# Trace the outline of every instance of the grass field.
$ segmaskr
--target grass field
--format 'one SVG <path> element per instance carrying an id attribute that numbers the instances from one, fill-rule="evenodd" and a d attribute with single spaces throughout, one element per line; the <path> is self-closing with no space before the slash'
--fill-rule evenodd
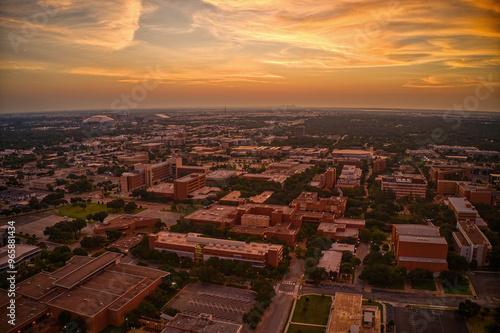
<path id="1" fill-rule="evenodd" d="M 390 285 L 386 288 L 383 289 L 388 289 L 403 290 L 405 289 L 405 285 L 404 280 L 402 280 Z"/>
<path id="2" fill-rule="evenodd" d="M 287 333 L 324 333 L 326 328 L 320 327 L 303 325 L 291 324 L 290 323 Z"/>
<path id="3" fill-rule="evenodd" d="M 323 325 L 327 324 L 330 312 L 332 300 L 331 297 L 327 296 L 310 295 L 308 296 L 303 296 L 297 301 L 294 312 L 292 318 L 292 322 L 305 323 Z"/>
<path id="4" fill-rule="evenodd" d="M 495 325 L 494 317 L 495 311 L 496 310 L 493 310 L 485 316 L 478 315 L 474 317 L 467 320 L 467 325 L 471 333 L 486 333 L 491 332 L 486 328 L 491 325 Z"/>
<path id="5" fill-rule="evenodd" d="M 412 282 L 412 287 L 413 289 L 424 290 L 436 291 L 437 290 L 436 287 L 434 280 L 415 280 L 413 281 Z"/>
<path id="6" fill-rule="evenodd" d="M 94 214 L 98 212 L 104 211 L 108 213 L 112 211 L 105 206 L 107 205 L 94 203 L 89 203 L 85 209 L 83 209 L 79 206 L 74 206 L 71 204 L 57 208 L 58 212 L 57 216 L 67 216 L 74 219 L 86 219 L 87 214 Z"/>
<path id="7" fill-rule="evenodd" d="M 122 214 L 124 213 L 123 209 L 115 212 L 111 209 L 107 208 L 105 204 L 89 203 L 85 209 L 78 206 L 74 206 L 71 204 L 57 208 L 58 212 L 57 216 L 66 216 L 70 218 L 77 219 L 84 219 L 85 221 L 87 215 L 92 214 L 103 211 L 110 213 L 117 214 Z M 138 208 L 127 214 L 136 214 L 146 209 L 144 208 Z"/>
<path id="8" fill-rule="evenodd" d="M 467 289 L 463 288 L 458 288 L 450 287 L 449 285 L 445 284 L 443 284 L 443 287 L 445 294 L 465 295 L 472 295 L 472 290 L 471 292 L 470 286 L 467 286 Z"/>

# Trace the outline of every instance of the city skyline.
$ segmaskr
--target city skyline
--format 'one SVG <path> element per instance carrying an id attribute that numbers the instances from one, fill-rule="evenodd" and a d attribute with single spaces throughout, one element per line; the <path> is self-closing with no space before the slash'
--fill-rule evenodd
<path id="1" fill-rule="evenodd" d="M 458 106 L 474 111 L 497 111 L 500 103 L 498 68 L 500 64 L 500 5 L 493 0 L 448 2 L 444 1 L 328 1 L 199 0 L 181 1 L 127 0 L 117 2 L 79 1 L 25 1 L 21 3 L 9 0 L 0 5 L 1 52 L 0 113 L 61 110 L 96 109 L 112 110 L 181 107 L 201 107 L 291 105 L 321 107 L 452 109 Z"/>

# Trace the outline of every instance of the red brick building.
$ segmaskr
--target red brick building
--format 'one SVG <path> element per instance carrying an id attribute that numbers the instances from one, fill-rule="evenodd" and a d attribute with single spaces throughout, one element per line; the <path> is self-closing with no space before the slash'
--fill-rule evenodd
<path id="1" fill-rule="evenodd" d="M 439 228 L 433 226 L 404 224 L 394 224 L 392 232 L 392 240 L 394 244 L 394 251 L 397 261 L 397 265 L 405 267 L 409 270 L 418 269 L 416 268 L 426 269 L 432 272 L 440 272 L 445 270 L 449 267 L 446 260 L 448 251 L 448 245 L 445 239 L 439 235 Z"/>

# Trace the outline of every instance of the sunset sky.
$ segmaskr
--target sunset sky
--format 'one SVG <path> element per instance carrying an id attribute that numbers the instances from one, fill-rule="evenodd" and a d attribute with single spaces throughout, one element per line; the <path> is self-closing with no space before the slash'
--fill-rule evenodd
<path id="1" fill-rule="evenodd" d="M 293 104 L 300 106 L 346 107 L 390 107 L 448 109 L 463 106 L 470 109 L 500 111 L 500 2 L 496 0 L 395 0 L 79 0 L 0 0 L 0 113 L 31 111 L 181 107 L 263 106 Z"/>

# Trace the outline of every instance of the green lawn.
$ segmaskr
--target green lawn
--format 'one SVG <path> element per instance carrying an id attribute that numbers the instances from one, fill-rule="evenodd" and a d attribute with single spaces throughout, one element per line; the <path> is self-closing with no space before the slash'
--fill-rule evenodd
<path id="1" fill-rule="evenodd" d="M 388 289 L 403 290 L 405 289 L 405 285 L 404 280 L 401 280 L 383 289 Z"/>
<path id="2" fill-rule="evenodd" d="M 105 204 L 89 203 L 85 209 L 78 206 L 74 206 L 71 204 L 57 208 L 58 212 L 59 210 L 58 216 L 67 216 L 74 219 L 83 219 L 85 220 L 88 214 L 94 214 L 98 212 L 104 211 L 109 213 L 118 214 L 124 214 L 124 210 L 122 209 L 118 211 L 114 211 L 109 208 L 107 208 Z M 133 211 L 126 214 L 136 214 L 142 211 L 146 210 L 146 208 L 138 208 Z"/>
<path id="3" fill-rule="evenodd" d="M 74 219 L 86 219 L 87 214 L 94 214 L 98 212 L 105 211 L 109 213 L 113 210 L 107 208 L 105 204 L 89 203 L 85 209 L 78 206 L 74 206 L 71 204 L 57 208 L 58 212 L 57 216 L 67 216 Z"/>
<path id="4" fill-rule="evenodd" d="M 307 295 L 309 296 L 303 296 L 297 301 L 294 312 L 292 318 L 292 322 L 308 323 L 312 324 L 325 325 L 327 324 L 330 312 L 332 300 L 330 296 Z"/>
<path id="5" fill-rule="evenodd" d="M 320 327 L 303 325 L 291 324 L 290 323 L 287 333 L 324 333 L 326 328 Z"/>
<path id="6" fill-rule="evenodd" d="M 434 280 L 415 280 L 413 281 L 412 282 L 412 287 L 413 289 L 424 290 L 437 291 Z"/>
<path id="7" fill-rule="evenodd" d="M 464 286 L 460 286 L 457 288 L 450 286 L 447 284 L 443 283 L 443 287 L 445 294 L 465 295 L 472 295 L 472 292 L 469 285 L 468 284 L 467 288 L 464 288 Z"/>
<path id="8" fill-rule="evenodd" d="M 495 325 L 494 317 L 495 311 L 496 310 L 492 310 L 492 311 L 483 317 L 482 315 L 478 315 L 472 318 L 468 319 L 467 320 L 467 325 L 471 333 L 487 333 L 491 331 L 488 331 L 487 326 Z"/>

